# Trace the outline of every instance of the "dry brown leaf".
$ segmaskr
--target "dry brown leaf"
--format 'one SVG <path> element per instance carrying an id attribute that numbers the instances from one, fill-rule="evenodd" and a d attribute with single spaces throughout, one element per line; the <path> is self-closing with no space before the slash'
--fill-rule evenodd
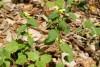
<path id="1" fill-rule="evenodd" d="M 7 30 L 6 35 L 7 35 L 5 39 L 7 42 L 11 42 L 13 40 L 12 37 L 11 30 Z"/>
<path id="2" fill-rule="evenodd" d="M 16 22 L 15 21 L 8 18 L 4 20 L 7 20 L 5 21 L 9 23 L 8 24 L 12 25 Z"/>
<path id="3" fill-rule="evenodd" d="M 96 65 L 96 63 L 93 59 L 89 57 L 89 58 L 86 59 L 82 61 L 82 66 L 85 67 L 93 67 L 91 66 Z"/>
<path id="4" fill-rule="evenodd" d="M 32 10 L 33 6 L 34 5 L 30 4 L 28 5 L 24 5 L 23 10 L 25 12 L 30 12 Z"/>

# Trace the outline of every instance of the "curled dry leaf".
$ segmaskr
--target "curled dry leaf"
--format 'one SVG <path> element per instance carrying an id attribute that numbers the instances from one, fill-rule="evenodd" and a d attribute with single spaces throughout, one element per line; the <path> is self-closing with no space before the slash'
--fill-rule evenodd
<path id="1" fill-rule="evenodd" d="M 9 29 L 9 25 L 4 18 L 1 25 L 0 23 L 0 34 L 4 34 L 4 32 L 5 32 Z"/>
<path id="2" fill-rule="evenodd" d="M 14 8 L 17 6 L 14 4 L 10 3 L 6 3 L 4 6 L 4 8 L 8 11 L 14 11 Z"/>
<path id="3" fill-rule="evenodd" d="M 41 26 L 42 20 L 42 19 L 40 18 L 36 20 L 39 26 L 40 24 Z"/>
<path id="4" fill-rule="evenodd" d="M 91 50 L 95 51 L 96 49 L 94 44 L 91 44 L 90 47 Z"/>
<path id="5" fill-rule="evenodd" d="M 46 30 L 47 26 L 46 28 L 47 24 L 46 22 L 42 22 L 40 26 L 39 25 L 39 29 L 44 30 Z"/>
<path id="6" fill-rule="evenodd" d="M 39 10 L 36 8 L 32 9 L 32 11 L 30 13 L 30 15 L 34 15 L 34 14 L 38 13 Z"/>
<path id="7" fill-rule="evenodd" d="M 10 30 L 11 29 L 7 30 L 6 35 L 7 35 L 5 39 L 7 42 L 11 42 L 12 40 L 12 34 Z"/>
<path id="8" fill-rule="evenodd" d="M 93 67 L 91 66 L 96 65 L 96 63 L 93 59 L 89 57 L 89 58 L 86 59 L 82 61 L 82 66 L 85 67 Z"/>
<path id="9" fill-rule="evenodd" d="M 15 21 L 8 18 L 4 20 L 7 20 L 5 21 L 9 23 L 8 24 L 12 25 L 16 22 Z"/>
<path id="10" fill-rule="evenodd" d="M 26 24 L 27 23 L 26 19 L 22 19 L 21 22 L 22 24 Z"/>
<path id="11" fill-rule="evenodd" d="M 25 12 L 30 12 L 32 10 L 33 6 L 34 5 L 30 4 L 28 5 L 24 5 L 23 10 Z"/>
<path id="12" fill-rule="evenodd" d="M 15 32 L 19 27 L 19 25 L 17 24 L 13 24 L 12 27 L 12 28 Z"/>
<path id="13" fill-rule="evenodd" d="M 45 21 L 48 21 L 48 19 L 44 14 L 40 16 L 42 17 Z"/>

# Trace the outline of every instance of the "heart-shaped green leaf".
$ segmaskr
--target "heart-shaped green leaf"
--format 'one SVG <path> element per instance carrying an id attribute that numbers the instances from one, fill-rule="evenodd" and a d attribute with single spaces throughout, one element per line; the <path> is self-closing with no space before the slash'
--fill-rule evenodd
<path id="1" fill-rule="evenodd" d="M 53 29 L 54 30 L 50 30 L 48 36 L 49 37 L 45 40 L 45 44 L 50 44 L 48 43 L 54 42 L 59 35 L 58 31 Z"/>
<path id="2" fill-rule="evenodd" d="M 27 19 L 28 24 L 34 27 L 38 27 L 38 25 L 37 21 L 33 18 L 28 18 L 30 19 Z"/>
<path id="3" fill-rule="evenodd" d="M 18 36 L 23 32 L 24 32 L 27 27 L 26 25 L 23 25 L 19 27 L 17 32 L 17 36 Z"/>
<path id="4" fill-rule="evenodd" d="M 21 65 L 25 63 L 27 61 L 26 57 L 27 56 L 21 53 L 18 53 L 18 59 L 16 61 L 17 64 Z"/>
<path id="5" fill-rule="evenodd" d="M 41 61 L 45 63 L 49 63 L 50 62 L 52 57 L 50 56 L 52 55 L 45 54 L 41 56 Z"/>

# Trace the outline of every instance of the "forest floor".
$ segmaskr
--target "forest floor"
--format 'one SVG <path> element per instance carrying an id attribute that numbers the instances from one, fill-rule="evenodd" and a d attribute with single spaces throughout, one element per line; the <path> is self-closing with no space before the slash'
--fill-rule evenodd
<path id="1" fill-rule="evenodd" d="M 23 1 L 18 0 L 14 0 L 13 2 L 9 0 L 4 0 L 0 1 L 3 2 L 3 5 L 0 4 L 0 47 L 5 47 L 7 43 L 17 39 L 17 38 L 20 39 L 26 43 L 27 41 L 27 37 L 23 35 L 19 35 L 21 36 L 17 37 L 17 32 L 19 27 L 27 24 L 27 19 L 21 16 L 21 12 L 24 12 L 27 17 L 31 17 L 35 19 L 38 25 L 38 28 L 30 26 L 28 29 L 29 30 L 33 33 L 29 34 L 34 38 L 34 43 L 31 45 L 34 45 L 35 48 L 33 48 L 37 50 L 41 53 L 46 54 L 50 53 L 52 56 L 52 62 L 56 64 L 61 62 L 67 67 L 100 67 L 100 1 L 98 0 L 88 0 L 90 1 L 85 0 L 81 2 L 78 2 L 82 0 L 75 0 L 75 3 L 73 4 L 67 4 L 66 0 L 64 1 L 64 5 L 62 7 L 71 9 L 67 12 L 63 12 L 59 11 L 63 8 L 60 8 L 54 6 L 49 3 L 53 2 L 54 4 L 55 0 L 31 0 L 21 0 Z M 53 23 L 54 19 L 53 20 L 49 20 L 48 17 L 53 11 L 58 11 L 58 13 L 60 12 L 60 17 L 57 19 L 62 18 L 60 19 L 64 18 L 66 23 L 70 27 L 70 31 L 66 33 L 66 32 L 61 31 L 60 35 L 60 39 L 67 44 L 72 48 L 73 56 L 74 56 L 73 61 L 69 62 L 63 60 L 62 62 L 61 60 L 61 56 L 63 57 L 68 54 L 64 52 L 60 52 L 59 49 L 58 43 L 56 43 L 56 42 L 51 45 L 46 44 L 45 46 L 44 43 L 43 43 L 46 38 L 48 38 L 49 31 L 56 28 L 57 25 L 51 26 L 49 28 L 49 24 L 52 23 Z M 96 30 L 93 29 L 91 34 L 92 25 L 95 26 Z M 51 66 L 49 65 L 46 66 L 48 67 L 56 67 L 51 64 Z M 69 17 L 69 13 L 72 13 L 72 16 Z M 84 23 L 86 22 L 87 24 L 85 25 Z M 88 26 L 86 27 L 84 29 L 84 26 Z M 97 31 L 97 34 L 94 32 Z M 53 17 L 55 17 L 54 14 Z M 26 1 L 28 2 L 25 2 Z M 88 24 L 89 23 L 91 24 Z"/>

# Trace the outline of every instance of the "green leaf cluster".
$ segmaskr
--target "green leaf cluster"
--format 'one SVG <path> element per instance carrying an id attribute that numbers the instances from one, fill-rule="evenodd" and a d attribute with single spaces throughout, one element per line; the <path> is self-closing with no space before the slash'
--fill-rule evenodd
<path id="1" fill-rule="evenodd" d="M 27 24 L 25 25 L 20 26 L 17 31 L 17 36 L 21 35 L 24 31 L 25 34 L 25 30 L 29 28 L 27 27 L 33 26 L 34 27 L 38 27 L 38 25 L 35 19 L 31 17 L 29 18 L 26 17 L 24 12 L 20 12 L 20 16 L 26 18 L 27 20 Z"/>
<path id="2" fill-rule="evenodd" d="M 89 20 L 88 20 L 84 22 L 83 26 L 86 30 L 87 27 L 90 31 L 90 35 L 92 35 L 92 36 L 96 34 L 96 35 L 100 35 L 99 31 L 100 33 L 100 27 L 98 28 L 95 27 L 93 23 Z"/>
<path id="3" fill-rule="evenodd" d="M 53 29 L 54 30 L 50 30 L 48 36 L 49 37 L 45 40 L 45 44 L 49 44 L 55 41 L 58 36 L 59 36 L 59 32 L 57 30 Z"/>
<path id="4" fill-rule="evenodd" d="M 61 51 L 66 52 L 68 55 L 64 57 L 65 61 L 69 62 L 73 61 L 73 55 L 72 48 L 67 44 L 62 41 L 60 45 L 60 47 Z"/>
<path id="5" fill-rule="evenodd" d="M 45 54 L 40 57 L 40 61 L 36 61 L 36 66 L 39 67 L 46 67 L 46 64 L 50 62 L 52 58 L 51 55 L 47 54 Z"/>
<path id="6" fill-rule="evenodd" d="M 28 56 L 28 60 L 35 61 L 39 59 L 39 52 L 37 51 L 32 52 L 34 51 L 29 51 L 31 52 L 26 52 L 27 56 Z"/>
<path id="7" fill-rule="evenodd" d="M 56 11 L 52 12 L 48 17 L 49 20 L 51 20 L 55 19 L 59 17 L 59 13 Z"/>

